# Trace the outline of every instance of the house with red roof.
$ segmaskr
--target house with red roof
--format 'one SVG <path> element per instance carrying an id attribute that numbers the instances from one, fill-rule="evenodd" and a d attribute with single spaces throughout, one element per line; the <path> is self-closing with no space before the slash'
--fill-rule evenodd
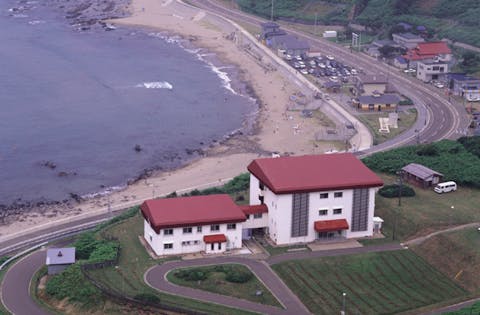
<path id="1" fill-rule="evenodd" d="M 247 166 L 250 173 L 250 205 L 255 206 L 263 206 L 267 208 L 262 215 L 267 217 L 267 224 L 264 228 L 269 238 L 278 245 L 311 242 L 317 240 L 355 238 L 369 236 L 373 234 L 374 225 L 373 220 L 376 189 L 383 185 L 383 181 L 352 154 L 348 153 L 335 154 L 313 155 L 256 159 Z"/>
<path id="2" fill-rule="evenodd" d="M 424 42 L 418 43 L 416 47 L 408 50 L 406 54 L 401 57 L 408 61 L 411 67 L 416 65 L 418 61 L 429 62 L 439 61 L 444 62 L 448 62 L 452 60 L 452 53 L 446 42 L 442 41 L 435 42 Z"/>
<path id="3" fill-rule="evenodd" d="M 198 252 L 213 253 L 220 253 L 242 247 L 242 225 L 246 220 L 246 215 L 242 209 L 234 203 L 230 196 L 225 194 L 172 198 L 147 200 L 139 207 L 144 218 L 144 238 L 156 255 L 174 255 Z M 246 207 L 245 211 L 255 212 L 257 210 Z"/>
<path id="4" fill-rule="evenodd" d="M 250 205 L 244 206 L 236 205 L 229 195 L 223 194 L 147 200 L 140 207 L 144 220 L 144 239 L 157 255 L 177 255 L 197 252 L 212 253 L 220 253 L 242 247 L 242 240 L 249 238 L 257 232 L 266 235 L 278 245 L 311 242 L 321 238 L 330 240 L 371 236 L 374 228 L 374 202 L 376 189 L 384 184 L 381 179 L 351 153 L 312 155 L 289 157 L 263 158 L 254 160 L 247 167 L 250 174 Z"/>

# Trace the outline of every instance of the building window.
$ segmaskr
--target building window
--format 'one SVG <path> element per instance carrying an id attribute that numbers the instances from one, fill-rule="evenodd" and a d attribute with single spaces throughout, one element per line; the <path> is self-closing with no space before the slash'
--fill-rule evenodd
<path id="1" fill-rule="evenodd" d="M 342 214 L 342 208 L 335 208 L 337 209 L 333 209 L 333 214 L 337 215 L 338 214 Z"/>
<path id="2" fill-rule="evenodd" d="M 248 221 L 251 217 L 251 215 L 249 214 L 247 215 L 246 216 L 246 217 Z"/>
<path id="3" fill-rule="evenodd" d="M 164 249 L 173 249 L 173 243 L 167 243 L 165 244 L 164 245 Z"/>
<path id="4" fill-rule="evenodd" d="M 197 232 L 200 233 L 202 232 L 202 226 L 198 226 L 197 228 Z"/>
<path id="5" fill-rule="evenodd" d="M 217 225 L 211 225 L 211 226 L 210 230 L 213 231 L 219 231 L 220 229 L 220 225 L 216 224 Z"/>
<path id="6" fill-rule="evenodd" d="M 189 241 L 182 241 L 182 246 L 187 246 L 191 244 L 191 242 Z"/>
<path id="7" fill-rule="evenodd" d="M 234 223 L 230 223 L 232 224 L 227 224 L 227 230 L 235 230 L 236 228 L 236 224 Z"/>
<path id="8" fill-rule="evenodd" d="M 343 192 L 335 192 L 334 194 L 334 198 L 342 198 L 343 196 Z"/>
<path id="9" fill-rule="evenodd" d="M 328 210 L 326 209 L 321 209 L 323 210 L 319 210 L 319 216 L 323 216 L 328 215 Z"/>
<path id="10" fill-rule="evenodd" d="M 162 234 L 167 235 L 173 235 L 173 229 L 164 229 L 164 233 Z"/>
<path id="11" fill-rule="evenodd" d="M 259 189 L 263 191 L 264 189 L 264 184 L 261 182 L 259 182 Z"/>
<path id="12" fill-rule="evenodd" d="M 262 218 L 263 214 L 261 213 L 255 213 L 253 217 L 255 218 L 253 219 L 257 219 Z"/>
<path id="13" fill-rule="evenodd" d="M 150 242 L 154 241 L 153 240 L 153 239 L 152 235 L 149 235 Z"/>
<path id="14" fill-rule="evenodd" d="M 197 241 L 196 239 L 194 242 L 194 245 L 198 245 L 199 243 L 198 239 Z"/>
<path id="15" fill-rule="evenodd" d="M 259 196 L 258 198 L 262 205 L 263 203 L 264 205 L 264 196 Z"/>
<path id="16" fill-rule="evenodd" d="M 320 199 L 328 199 L 328 193 L 320 193 Z"/>
<path id="17" fill-rule="evenodd" d="M 183 228 L 183 234 L 187 234 L 192 233 L 192 227 L 185 227 L 187 228 Z"/>

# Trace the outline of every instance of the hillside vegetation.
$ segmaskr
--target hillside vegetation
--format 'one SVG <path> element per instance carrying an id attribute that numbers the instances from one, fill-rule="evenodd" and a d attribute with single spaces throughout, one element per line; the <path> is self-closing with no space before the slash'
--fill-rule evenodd
<path id="1" fill-rule="evenodd" d="M 444 180 L 451 180 L 455 181 L 461 185 L 472 187 L 480 188 L 480 158 L 476 154 L 479 144 L 480 136 L 469 139 L 462 138 L 458 141 L 445 140 L 430 144 L 409 146 L 378 153 L 363 159 L 363 162 L 370 168 L 376 171 L 385 173 L 394 174 L 407 164 L 412 163 L 418 163 L 426 166 L 440 173 L 444 174 Z M 461 145 L 463 141 L 466 145 Z"/>
<path id="2" fill-rule="evenodd" d="M 446 38 L 480 47 L 480 33 L 477 29 L 480 25 L 480 1 L 476 0 L 342 0 L 338 1 L 314 0 L 300 0 L 296 1 L 280 0 L 274 0 L 274 17 L 292 19 L 309 23 L 313 22 L 317 13 L 319 23 L 330 24 L 341 24 L 346 25 L 350 22 L 361 24 L 373 32 L 385 37 L 395 30 L 397 22 L 406 22 L 416 26 L 422 25 L 427 28 L 429 36 L 439 39 Z M 271 11 L 271 0 L 236 0 L 242 10 L 265 17 L 270 17 Z"/>

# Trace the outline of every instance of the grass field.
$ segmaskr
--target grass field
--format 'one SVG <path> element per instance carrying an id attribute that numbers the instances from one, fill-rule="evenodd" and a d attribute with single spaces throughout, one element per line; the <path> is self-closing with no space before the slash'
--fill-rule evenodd
<path id="1" fill-rule="evenodd" d="M 388 113 L 376 113 L 372 114 L 370 113 L 357 116 L 363 123 L 365 123 L 372 133 L 374 137 L 374 143 L 379 144 L 391 139 L 397 136 L 410 128 L 415 122 L 417 117 L 417 113 L 415 109 L 412 109 L 407 112 L 399 112 L 398 128 L 390 128 L 390 133 L 380 133 L 379 130 L 380 126 L 379 119 L 381 117 L 388 117 Z"/>
<path id="2" fill-rule="evenodd" d="M 393 314 L 465 295 L 468 293 L 427 264 L 422 258 L 407 250 L 400 251 L 331 257 L 287 262 L 275 265 L 272 267 L 309 309 L 314 314 L 338 314 L 342 306 L 342 293 L 346 292 L 346 314 Z"/>
<path id="3" fill-rule="evenodd" d="M 220 305 L 211 304 L 158 292 L 144 283 L 143 276 L 147 269 L 154 265 L 163 262 L 161 261 L 152 259 L 141 244 L 139 239 L 139 235 L 143 235 L 143 218 L 139 213 L 133 217 L 124 221 L 107 228 L 102 234 L 107 237 L 114 237 L 118 239 L 122 248 L 119 259 L 118 266 L 107 268 L 89 271 L 96 279 L 106 285 L 113 290 L 132 297 L 141 293 L 150 293 L 158 296 L 163 304 L 178 306 L 211 314 L 251 314 L 241 310 L 228 308 Z"/>
<path id="4" fill-rule="evenodd" d="M 383 227 L 384 234 L 388 237 L 392 238 L 392 231 L 395 220 L 395 216 L 397 216 L 397 226 L 396 231 L 397 239 L 401 240 L 405 240 L 457 225 L 480 221 L 480 213 L 475 205 L 480 204 L 480 190 L 459 186 L 458 190 L 454 192 L 440 195 L 434 192 L 433 189 L 423 189 L 411 186 L 415 189 L 416 197 L 402 198 L 402 206 L 398 207 L 398 198 L 386 198 L 376 195 L 375 204 L 375 215 L 380 217 L 385 220 Z M 390 175 L 379 174 L 386 184 L 390 184 L 395 182 L 396 178 Z"/>
<path id="5" fill-rule="evenodd" d="M 190 281 L 180 278 L 175 275 L 175 270 L 167 274 L 167 279 L 175 284 L 194 288 L 216 293 L 235 297 L 253 302 L 281 307 L 281 306 L 277 300 L 265 286 L 251 272 L 248 268 L 242 265 L 235 265 L 227 264 L 222 266 L 225 268 L 235 268 L 241 271 L 252 275 L 251 279 L 244 283 L 234 283 L 226 280 L 226 273 L 217 271 L 218 266 L 209 266 L 181 269 L 184 270 L 193 270 L 202 272 L 208 275 L 204 281 Z M 259 290 L 263 293 L 258 296 L 255 293 Z"/>
<path id="6" fill-rule="evenodd" d="M 454 281 L 471 292 L 478 293 L 480 285 L 480 234 L 476 227 L 438 235 L 431 238 L 420 245 L 412 248 L 412 250 Z"/>

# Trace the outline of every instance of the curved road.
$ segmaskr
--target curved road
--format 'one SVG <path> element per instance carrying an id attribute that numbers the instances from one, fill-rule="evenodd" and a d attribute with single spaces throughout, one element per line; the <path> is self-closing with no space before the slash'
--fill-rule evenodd
<path id="1" fill-rule="evenodd" d="M 34 302 L 30 295 L 29 289 L 31 280 L 36 271 L 42 267 L 45 263 L 45 257 L 46 253 L 44 250 L 40 250 L 26 256 L 18 261 L 7 270 L 1 285 L 1 301 L 10 312 L 16 315 L 49 315 L 50 313 L 43 309 Z"/>
<path id="2" fill-rule="evenodd" d="M 326 54 L 332 54 L 339 60 L 347 64 L 353 65 L 357 68 L 361 68 L 370 73 L 383 74 L 396 86 L 399 91 L 414 100 L 424 117 L 424 121 L 420 121 L 413 129 L 419 130 L 418 140 L 414 131 L 412 130 L 397 138 L 365 151 L 369 153 L 378 152 L 396 146 L 415 143 L 417 141 L 428 142 L 460 136 L 468 126 L 469 120 L 465 110 L 461 105 L 454 102 L 450 103 L 444 95 L 440 94 L 438 89 L 398 72 L 398 69 L 389 66 L 365 55 L 351 52 L 343 47 L 327 41 L 284 27 L 289 32 L 310 42 L 314 50 L 319 50 Z M 239 11 L 226 8 L 210 0 L 197 0 L 193 1 L 198 7 L 235 20 L 258 27 L 260 23 L 266 20 Z"/>
<path id="3" fill-rule="evenodd" d="M 294 314 L 301 315 L 310 313 L 297 297 L 278 277 L 269 267 L 267 264 L 251 259 L 235 257 L 209 258 L 184 261 L 179 261 L 167 262 L 161 265 L 155 266 L 148 270 L 145 275 L 145 282 L 155 289 L 177 295 L 193 298 L 198 300 L 211 302 L 241 309 L 248 310 L 264 314 L 274 314 L 283 315 Z M 166 274 L 171 270 L 179 268 L 217 264 L 226 264 L 233 263 L 245 265 L 260 279 L 285 308 L 283 309 L 276 307 L 257 303 L 232 297 L 186 287 L 176 285 L 166 280 Z"/>

